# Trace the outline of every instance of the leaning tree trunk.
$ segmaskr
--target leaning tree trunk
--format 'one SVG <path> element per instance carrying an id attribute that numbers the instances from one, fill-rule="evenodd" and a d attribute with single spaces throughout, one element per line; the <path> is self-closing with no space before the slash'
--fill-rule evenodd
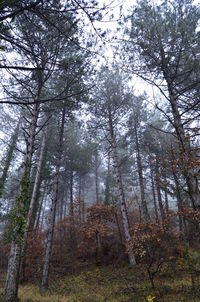
<path id="1" fill-rule="evenodd" d="M 116 143 L 114 131 L 113 127 L 113 123 L 111 113 L 109 113 L 109 127 L 111 139 L 111 144 L 113 155 L 114 168 L 115 168 L 117 179 L 118 189 L 120 201 L 122 218 L 124 235 L 125 235 L 125 239 L 127 247 L 127 249 L 131 238 L 129 228 L 129 224 L 126 206 L 125 198 L 122 181 L 120 168 L 118 158 L 117 148 Z M 130 265 L 134 266 L 136 263 L 135 257 L 132 251 L 128 249 L 128 256 Z"/>
<path id="2" fill-rule="evenodd" d="M 17 300 L 18 289 L 19 277 L 19 271 L 21 258 L 21 254 L 22 242 L 24 234 L 24 221 L 26 221 L 27 210 L 28 206 L 28 193 L 30 173 L 31 168 L 32 156 L 34 149 L 35 136 L 39 111 L 39 103 L 35 103 L 34 105 L 30 127 L 29 135 L 27 141 L 27 149 L 24 162 L 25 167 L 24 170 L 24 174 L 21 182 L 20 195 L 16 200 L 16 204 L 12 214 L 13 225 L 12 236 L 13 236 L 9 258 L 8 263 L 8 267 L 5 285 L 4 290 L 4 294 L 3 301 L 12 302 Z"/>
<path id="3" fill-rule="evenodd" d="M 2 175 L 0 178 L 0 198 L 2 198 L 4 190 L 4 187 L 7 179 L 8 173 L 11 163 L 13 156 L 14 151 L 16 147 L 19 132 L 19 128 L 20 122 L 18 122 L 18 123 L 14 131 L 14 132 L 11 137 L 7 151 L 4 165 L 2 173 Z"/>
<path id="4" fill-rule="evenodd" d="M 54 188 L 52 201 L 48 226 L 46 242 L 46 247 L 45 256 L 42 275 L 41 285 L 40 288 L 42 294 L 45 290 L 48 286 L 48 281 L 49 269 L 50 259 L 52 247 L 53 236 L 55 221 L 56 207 L 58 195 L 58 189 L 60 172 L 61 160 L 62 156 L 63 142 L 64 129 L 65 121 L 66 109 L 64 106 L 62 113 L 62 119 L 60 132 L 58 150 L 56 168 L 56 170 L 54 182 Z"/>
<path id="5" fill-rule="evenodd" d="M 162 61 L 162 70 L 165 81 L 166 80 L 169 96 L 168 100 L 169 100 L 172 112 L 173 118 L 173 126 L 175 129 L 177 137 L 179 149 L 180 167 L 181 172 L 185 180 L 185 183 L 187 188 L 187 192 L 191 202 L 193 209 L 197 209 L 200 204 L 200 194 L 198 186 L 198 181 L 195 175 L 196 174 L 193 167 L 191 157 L 191 149 L 189 140 L 185 133 L 184 125 L 182 121 L 182 118 L 180 110 L 178 106 L 178 100 L 179 96 L 174 86 L 174 84 L 170 76 L 167 71 L 169 66 L 167 61 L 163 47 L 160 48 L 160 53 Z"/>
<path id="6" fill-rule="evenodd" d="M 185 180 L 189 197 L 190 198 L 193 209 L 197 209 L 197 208 L 200 204 L 200 195 L 197 178 L 195 175 L 196 174 L 193 167 L 191 149 L 189 139 L 186 135 L 185 132 L 179 111 L 179 109 L 177 103 L 177 98 L 173 88 L 169 82 L 168 81 L 169 98 L 172 110 L 173 117 L 174 121 L 174 125 L 179 145 L 180 166 L 181 172 Z"/>

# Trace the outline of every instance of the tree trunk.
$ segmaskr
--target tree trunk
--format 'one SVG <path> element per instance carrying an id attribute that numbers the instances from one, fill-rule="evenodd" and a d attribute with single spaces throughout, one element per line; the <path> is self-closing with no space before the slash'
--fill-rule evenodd
<path id="1" fill-rule="evenodd" d="M 4 295 L 3 300 L 11 302 L 13 301 L 17 301 L 18 286 L 19 280 L 19 272 L 21 257 L 22 239 L 23 241 L 24 232 L 18 224 L 17 226 L 18 220 L 14 219 L 13 224 L 14 224 L 13 231 L 13 237 L 9 259 L 9 263 L 7 273 L 6 281 L 4 289 Z M 28 195 L 23 191 L 28 191 L 30 174 L 31 169 L 32 157 L 34 149 L 35 137 L 36 130 L 38 117 L 39 113 L 39 103 L 35 103 L 34 105 L 30 127 L 29 135 L 27 141 L 27 148 L 24 163 L 25 164 L 24 173 L 21 184 L 20 194 L 16 201 L 16 211 L 20 217 L 20 226 L 22 221 L 26 220 L 26 202 L 24 199 L 24 195 Z"/>
<path id="2" fill-rule="evenodd" d="M 170 84 L 171 83 L 168 83 L 168 87 L 172 112 L 174 120 L 174 125 L 177 136 L 177 137 L 179 144 L 179 154 L 181 162 L 180 168 L 186 182 L 186 183 L 188 194 L 190 198 L 193 209 L 196 209 L 200 204 L 200 194 L 198 186 L 198 182 L 194 174 L 195 174 L 194 169 L 191 164 L 192 160 L 191 155 L 192 157 L 190 144 L 189 139 L 189 137 L 186 137 L 183 125 L 179 111 L 177 103 L 177 98 Z"/>
<path id="3" fill-rule="evenodd" d="M 189 140 L 185 133 L 185 130 L 182 121 L 180 112 L 178 105 L 178 95 L 171 78 L 168 74 L 168 68 L 169 68 L 168 64 L 163 47 L 160 47 L 160 54 L 162 61 L 162 69 L 164 78 L 167 84 L 169 96 L 169 100 L 171 107 L 173 118 L 173 126 L 175 129 L 179 146 L 180 166 L 181 172 L 185 180 L 187 188 L 187 192 L 189 196 L 193 209 L 196 209 L 200 204 L 200 194 L 198 186 L 198 181 L 197 181 L 193 167 L 191 165 L 191 155 L 190 151 L 191 151 Z"/>
<path id="4" fill-rule="evenodd" d="M 18 289 L 19 275 L 20 255 L 20 245 L 15 244 L 17 243 L 12 242 L 11 245 L 10 256 L 9 254 L 8 268 L 5 286 L 4 292 L 4 296 L 3 301 L 7 302 L 5 301 L 13 302 L 17 301 Z"/>
<path id="5" fill-rule="evenodd" d="M 80 225 L 82 221 L 82 213 L 81 206 L 82 208 L 81 198 L 82 180 L 81 173 L 79 174 L 78 189 L 78 210 Z"/>
<path id="6" fill-rule="evenodd" d="M 155 185 L 154 182 L 153 167 L 151 158 L 149 157 L 150 173 L 151 182 L 152 190 L 153 199 L 154 207 L 156 221 L 158 221 L 159 220 L 157 204 L 156 199 Z"/>
<path id="7" fill-rule="evenodd" d="M 49 268 L 52 245 L 54 228 L 55 221 L 56 207 L 58 194 L 58 190 L 60 171 L 61 162 L 63 145 L 63 140 L 64 130 L 65 120 L 66 108 L 64 107 L 62 111 L 62 118 L 60 131 L 58 149 L 56 167 L 56 171 L 54 181 L 54 186 L 52 202 L 50 211 L 50 215 L 49 220 L 47 233 L 46 244 L 45 258 L 44 261 L 42 277 L 40 290 L 41 290 L 42 295 L 48 286 L 48 282 Z"/>
<path id="8" fill-rule="evenodd" d="M 2 198 L 6 181 L 7 179 L 8 172 L 10 167 L 13 156 L 14 151 L 16 146 L 19 132 L 19 123 L 20 125 L 19 121 L 18 123 L 15 130 L 11 137 L 7 151 L 6 155 L 5 162 L 2 173 L 2 175 L 0 178 L 0 198 Z"/>
<path id="9" fill-rule="evenodd" d="M 99 201 L 99 182 L 98 167 L 98 151 L 96 146 L 95 155 L 95 181 L 96 197 L 96 202 L 98 205 Z"/>
<path id="10" fill-rule="evenodd" d="M 73 183 L 74 181 L 73 172 L 71 169 L 70 174 L 70 210 L 69 212 L 71 219 L 74 217 L 74 210 L 73 195 Z"/>
<path id="11" fill-rule="evenodd" d="M 162 222 L 164 222 L 165 216 L 165 215 L 162 199 L 161 193 L 160 180 L 159 166 L 158 163 L 158 158 L 156 155 L 156 173 L 155 178 L 157 193 L 158 202 L 161 216 Z"/>
<path id="12" fill-rule="evenodd" d="M 81 207 L 82 217 L 82 221 L 84 224 L 85 220 L 85 179 L 83 176 L 82 183 L 82 195 L 81 202 L 82 206 Z"/>
<path id="13" fill-rule="evenodd" d="M 183 210 L 183 202 L 182 200 L 180 187 L 178 178 L 177 173 L 176 163 L 174 153 L 172 146 L 171 147 L 172 165 L 172 170 L 173 176 L 175 183 L 175 187 L 176 191 L 175 192 L 177 200 L 177 205 L 179 213 L 179 229 L 181 233 L 182 231 L 184 235 L 184 239 L 186 243 L 188 241 L 187 236 L 188 238 L 188 233 L 186 221 L 185 217 L 183 217 L 181 213 Z"/>
<path id="14" fill-rule="evenodd" d="M 108 153 L 107 169 L 106 181 L 105 188 L 105 198 L 104 203 L 107 205 L 111 204 L 111 200 L 110 187 L 110 179 L 111 175 L 110 170 L 110 153 Z"/>
<path id="15" fill-rule="evenodd" d="M 43 193 L 41 198 L 40 200 L 39 209 L 38 209 L 36 218 L 34 222 L 34 227 L 32 228 L 36 231 L 38 230 L 39 226 L 39 224 L 41 216 L 43 204 L 44 204 L 44 208 L 45 206 L 46 197 L 48 189 L 46 188 L 47 184 L 45 182 L 45 188 L 43 189 Z"/>
<path id="16" fill-rule="evenodd" d="M 149 216 L 146 199 L 145 196 L 144 184 L 143 177 L 143 173 L 141 157 L 140 150 L 138 135 L 137 130 L 137 126 L 135 121 L 134 128 L 135 136 L 136 150 L 137 166 L 139 178 L 140 188 L 141 196 L 142 210 L 143 216 L 145 220 L 145 221 L 149 221 L 150 217 Z"/>
<path id="17" fill-rule="evenodd" d="M 32 218 L 36 200 L 36 196 L 38 191 L 40 179 L 42 165 L 45 151 L 47 134 L 47 127 L 46 127 L 44 132 L 42 142 L 37 170 L 35 178 L 33 190 L 30 204 L 26 222 L 22 244 L 21 259 L 21 269 L 22 279 L 23 281 L 25 267 L 24 266 L 24 258 L 26 251 L 26 246 L 28 233 L 30 229 Z"/>
<path id="18" fill-rule="evenodd" d="M 126 246 L 128 247 L 129 242 L 131 238 L 129 228 L 129 224 L 126 206 L 125 198 L 124 194 L 122 181 L 120 168 L 119 166 L 117 149 L 114 132 L 113 125 L 112 116 L 111 118 L 111 113 L 109 113 L 109 125 L 111 140 L 111 144 L 113 155 L 113 160 L 117 178 L 118 189 L 121 207 L 121 211 L 122 217 L 123 227 L 125 238 Z M 130 265 L 134 266 L 136 264 L 135 257 L 133 253 L 133 252 L 128 249 L 128 252 L 128 256 Z"/>
<path id="19" fill-rule="evenodd" d="M 43 229 L 45 217 L 45 209 L 48 198 L 48 195 L 46 195 L 46 197 L 43 203 L 42 210 L 42 216 L 40 220 L 40 216 L 38 222 L 38 226 L 42 231 Z M 41 223 L 40 221 L 41 219 Z"/>
<path id="20" fill-rule="evenodd" d="M 166 167 L 166 163 L 164 158 L 163 165 L 163 175 L 164 185 L 165 201 L 165 209 L 167 214 L 169 214 L 169 206 L 168 197 L 167 186 L 167 182 Z"/>
<path id="21" fill-rule="evenodd" d="M 72 254 L 77 249 L 76 234 L 75 226 L 74 209 L 74 200 L 73 196 L 74 182 L 74 173 L 72 169 L 70 172 L 70 214 L 70 232 L 71 248 Z M 72 257 L 74 256 L 73 254 Z M 74 258 L 73 259 L 74 261 Z"/>

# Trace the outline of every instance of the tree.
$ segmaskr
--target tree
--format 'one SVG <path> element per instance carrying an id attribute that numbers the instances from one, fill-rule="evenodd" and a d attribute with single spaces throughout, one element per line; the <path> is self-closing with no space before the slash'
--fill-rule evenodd
<path id="1" fill-rule="evenodd" d="M 156 107 L 160 110 L 171 124 L 175 132 L 179 146 L 180 165 L 180 169 L 184 178 L 191 204 L 195 209 L 199 202 L 199 193 L 194 169 L 191 167 L 189 159 L 192 152 L 192 148 L 189 140 L 190 132 L 187 131 L 188 126 L 192 120 L 199 115 L 194 114 L 194 109 L 198 107 L 197 94 L 196 94 L 199 89 L 199 62 L 197 61 L 199 45 L 200 42 L 198 28 L 199 16 L 200 12 L 198 7 L 193 4 L 193 1 L 181 1 L 177 0 L 172 3 L 168 1 L 162 1 L 161 4 L 155 5 L 150 1 L 140 1 L 133 11 L 131 16 L 132 24 L 130 32 L 130 39 L 127 45 L 127 50 L 131 49 L 135 54 L 130 56 L 130 63 L 133 63 L 133 57 L 138 64 L 139 68 L 133 68 L 133 72 L 140 76 L 151 84 L 157 87 L 168 102 L 169 113 L 156 103 Z M 191 114 L 195 115 L 191 120 Z"/>
<path id="2" fill-rule="evenodd" d="M 144 107 L 145 105 L 145 101 L 144 103 L 145 96 L 140 96 L 133 99 L 131 117 L 130 115 L 129 122 L 129 130 L 131 138 L 131 140 L 134 140 L 136 153 L 137 168 L 139 177 L 140 191 L 141 196 L 142 212 L 145 220 L 148 221 L 150 217 L 149 216 L 146 198 L 145 195 L 144 179 L 143 174 L 143 167 L 141 154 L 142 134 L 143 128 L 145 127 L 147 116 L 146 117 L 146 112 Z"/>
<path id="3" fill-rule="evenodd" d="M 29 209 L 29 197 L 28 195 L 33 154 L 35 150 L 35 145 L 36 137 L 39 132 L 38 125 L 41 111 L 41 98 L 47 91 L 45 85 L 48 86 L 53 75 L 58 57 L 58 53 L 61 60 L 63 53 L 63 47 L 67 47 L 68 43 L 59 35 L 59 31 L 52 25 L 50 26 L 48 21 L 41 20 L 36 16 L 34 14 L 34 20 L 35 32 L 30 22 L 32 14 L 29 11 L 25 13 L 16 20 L 21 36 L 26 42 L 27 47 L 29 47 L 29 53 L 22 53 L 22 55 L 26 56 L 26 60 L 29 60 L 38 67 L 38 71 L 32 72 L 32 81 L 28 85 L 28 77 L 25 75 L 22 80 L 20 77 L 15 77 L 17 82 L 22 88 L 16 92 L 22 94 L 23 104 L 28 104 L 24 99 L 28 99 L 30 117 L 30 121 L 24 115 L 25 123 L 24 129 L 26 142 L 26 149 L 24 161 L 24 173 L 21 184 L 21 190 L 14 209 L 13 220 L 13 238 L 8 268 L 7 276 L 4 293 L 4 297 L 5 301 L 13 301 L 17 299 L 18 282 L 21 257 L 22 245 L 27 217 L 28 212 L 29 221 L 31 220 L 32 206 Z M 70 16 L 65 23 L 69 35 L 74 35 L 74 27 L 71 31 L 71 24 L 73 24 L 73 16 Z M 69 89 L 69 85 L 65 86 L 61 94 L 66 99 L 66 88 Z M 18 95 L 11 93 L 11 96 L 18 99 Z M 43 127 L 47 120 L 42 120 L 41 127 Z M 60 9 L 60 3 L 58 3 L 58 9 Z M 60 18 L 60 22 L 65 19 Z M 45 110 L 44 104 L 42 109 Z M 65 44 L 61 47 L 61 43 Z M 76 73 L 74 72 L 75 77 L 76 79 Z M 26 95 L 23 94 L 25 90 Z"/>
<path id="4" fill-rule="evenodd" d="M 99 74 L 98 85 L 95 92 L 94 91 L 94 96 L 98 103 L 97 111 L 95 109 L 95 118 L 98 119 L 97 125 L 103 130 L 110 145 L 112 151 L 114 168 L 117 181 L 118 188 L 118 192 L 120 203 L 125 239 L 126 245 L 130 241 L 129 224 L 127 210 L 123 185 L 117 145 L 117 131 L 119 131 L 120 123 L 125 115 L 126 108 L 127 110 L 129 97 L 125 92 L 122 80 L 122 76 L 116 68 L 110 71 L 105 68 L 102 68 Z M 128 252 L 129 262 L 131 265 L 135 265 L 135 259 L 133 254 L 130 251 Z"/>

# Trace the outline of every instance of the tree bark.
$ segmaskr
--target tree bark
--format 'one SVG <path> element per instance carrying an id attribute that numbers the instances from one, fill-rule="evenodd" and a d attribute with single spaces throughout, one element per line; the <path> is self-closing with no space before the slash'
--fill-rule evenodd
<path id="1" fill-rule="evenodd" d="M 146 222 L 150 219 L 148 211 L 147 204 L 145 196 L 144 184 L 143 177 L 142 161 L 141 158 L 139 142 L 137 128 L 136 122 L 135 121 L 134 126 L 135 137 L 136 149 L 137 167 L 138 171 L 140 187 L 141 199 L 142 206 L 142 210 L 143 216 Z"/>
<path id="2" fill-rule="evenodd" d="M 159 207 L 161 216 L 162 222 L 164 222 L 165 216 L 165 215 L 162 199 L 161 193 L 160 180 L 159 166 L 158 162 L 158 158 L 156 155 L 156 172 L 155 179 L 156 185 L 157 195 Z"/>
<path id="3" fill-rule="evenodd" d="M 153 167 L 152 161 L 150 157 L 149 157 L 150 173 L 151 182 L 152 190 L 153 199 L 154 207 L 156 221 L 158 221 L 159 220 L 158 211 L 156 199 L 155 185 L 154 182 Z"/>
<path id="4" fill-rule="evenodd" d="M 96 202 L 98 205 L 99 201 L 99 181 L 98 166 L 98 151 L 96 146 L 95 151 L 95 181 L 96 197 Z"/>
<path id="5" fill-rule="evenodd" d="M 34 227 L 32 228 L 36 231 L 38 230 L 41 217 L 42 209 L 43 205 L 43 203 L 45 208 L 45 204 L 47 193 L 47 187 L 46 189 L 47 183 L 45 183 L 45 188 L 44 188 L 42 196 L 40 200 L 39 209 L 38 209 L 36 218 L 34 222 Z"/>
<path id="6" fill-rule="evenodd" d="M 6 280 L 5 284 L 4 295 L 3 301 L 8 302 L 13 302 L 17 301 L 18 288 L 19 276 L 20 255 L 20 246 L 13 241 L 11 244 L 11 248 L 8 263 L 8 268 Z"/>
<path id="7" fill-rule="evenodd" d="M 169 206 L 168 197 L 167 186 L 167 182 L 166 167 L 166 163 L 164 158 L 163 165 L 163 175 L 164 185 L 165 201 L 165 209 L 167 214 L 169 214 Z"/>
<path id="8" fill-rule="evenodd" d="M 73 193 L 74 178 L 74 174 L 72 170 L 70 172 L 70 210 L 69 212 L 71 219 L 74 217 L 74 208 Z"/>
<path id="9" fill-rule="evenodd" d="M 19 132 L 19 128 L 20 122 L 18 122 L 18 123 L 14 131 L 14 132 L 11 137 L 7 151 L 6 156 L 5 163 L 3 168 L 2 175 L 0 178 L 0 198 L 2 198 L 6 181 L 7 179 L 8 173 L 11 163 L 13 156 L 14 151 L 16 146 Z"/>

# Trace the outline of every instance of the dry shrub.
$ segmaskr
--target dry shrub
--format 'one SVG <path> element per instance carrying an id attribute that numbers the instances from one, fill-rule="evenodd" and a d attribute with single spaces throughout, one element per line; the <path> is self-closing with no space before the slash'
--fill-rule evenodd
<path id="1" fill-rule="evenodd" d="M 124 244 L 120 243 L 119 234 L 120 222 L 116 220 L 117 209 L 113 206 L 98 204 L 92 206 L 87 209 L 87 219 L 85 223 L 81 225 L 80 232 L 80 237 L 79 252 L 82 258 L 89 259 L 95 259 L 97 263 L 101 262 L 108 263 L 109 261 L 114 262 L 122 253 L 124 256 Z M 116 226 L 118 222 L 118 227 Z"/>
<path id="2" fill-rule="evenodd" d="M 76 270 L 76 266 L 77 250 L 76 246 L 78 229 L 78 221 L 77 223 L 75 218 L 72 224 L 72 219 L 69 217 L 67 217 L 60 221 L 55 225 L 53 242 L 51 260 L 51 268 L 50 270 L 52 275 L 65 275 L 66 273 L 73 272 Z"/>
<path id="3" fill-rule="evenodd" d="M 44 250 L 45 248 L 44 243 L 44 239 L 45 237 L 43 232 L 37 231 L 38 232 L 33 231 L 29 233 L 27 240 L 27 246 L 26 253 L 24 261 L 25 265 L 24 268 L 25 268 L 23 281 L 31 281 L 38 280 L 38 279 L 41 275 L 42 264 L 44 257 Z"/>
<path id="4" fill-rule="evenodd" d="M 170 221 L 170 218 L 175 215 L 169 215 L 166 219 L 164 223 L 153 221 L 146 223 L 135 224 L 132 230 L 132 234 L 130 242 L 128 248 L 132 250 L 137 257 L 137 261 L 143 263 L 145 267 L 149 277 L 153 289 L 155 287 L 154 278 L 160 270 L 163 264 L 170 261 L 175 260 L 175 247 L 179 245 L 179 238 L 180 234 L 177 232 L 176 228 L 172 229 Z"/>

